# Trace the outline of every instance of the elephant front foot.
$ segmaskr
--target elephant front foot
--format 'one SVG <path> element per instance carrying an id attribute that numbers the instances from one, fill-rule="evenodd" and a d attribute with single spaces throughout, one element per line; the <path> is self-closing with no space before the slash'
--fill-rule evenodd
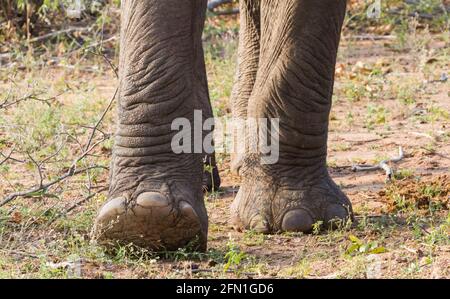
<path id="1" fill-rule="evenodd" d="M 313 177 L 307 171 L 297 177 L 279 178 L 261 170 L 254 170 L 243 172 L 243 182 L 237 195 L 231 207 L 232 222 L 236 229 L 250 229 L 262 233 L 291 232 L 298 232 L 311 233 L 316 226 L 322 229 L 336 228 L 347 223 L 347 221 L 353 219 L 352 207 L 350 201 L 329 176 L 326 169 L 320 171 L 321 175 Z"/>
<path id="2" fill-rule="evenodd" d="M 202 202 L 202 197 L 195 199 L 184 184 L 180 185 L 173 184 L 169 186 L 164 184 L 159 190 L 142 192 L 130 199 L 127 194 L 113 198 L 100 209 L 94 225 L 93 236 L 101 244 L 107 246 L 125 245 L 132 244 L 136 246 L 154 251 L 175 250 L 182 248 L 193 250 L 205 251 L 207 238 L 207 214 Z"/>

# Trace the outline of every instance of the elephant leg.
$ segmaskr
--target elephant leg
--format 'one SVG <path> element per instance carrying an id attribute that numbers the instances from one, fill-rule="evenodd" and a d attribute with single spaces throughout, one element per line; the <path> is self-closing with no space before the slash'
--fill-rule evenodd
<path id="1" fill-rule="evenodd" d="M 175 250 L 189 245 L 191 249 L 205 250 L 207 237 L 207 213 L 204 205 L 202 187 L 204 153 L 174 153 L 171 142 L 177 132 L 170 129 L 174 120 L 183 118 L 193 125 L 195 110 L 210 109 L 207 94 L 205 69 L 200 61 L 203 57 L 201 37 L 206 11 L 206 0 L 122 0 L 122 7 L 119 78 L 118 124 L 111 163 L 109 201 L 100 209 L 94 225 L 94 237 L 102 244 L 132 244 L 153 250 Z"/>
<path id="2" fill-rule="evenodd" d="M 232 95 L 232 117 L 236 119 L 246 119 L 248 102 L 254 87 L 259 61 L 260 39 L 260 10 L 261 0 L 240 0 L 240 27 L 238 53 L 238 63 Z M 234 172 L 239 173 L 239 170 L 242 165 L 244 156 L 244 152 L 237 152 L 236 150 L 231 153 L 231 167 Z M 237 139 L 233 142 L 237 145 Z"/>
<path id="3" fill-rule="evenodd" d="M 353 217 L 351 203 L 329 176 L 326 164 L 328 124 L 334 80 L 335 65 L 341 29 L 345 14 L 346 0 L 287 0 L 283 1 L 261 0 L 261 27 L 260 60 L 257 76 L 247 109 L 247 118 L 279 119 L 279 129 L 270 133 L 279 133 L 279 159 L 274 165 L 261 163 L 262 154 L 252 153 L 246 155 L 241 171 L 243 178 L 241 187 L 231 208 L 233 223 L 239 228 L 253 229 L 262 232 L 293 231 L 310 232 L 316 223 L 320 222 L 326 227 L 335 226 L 336 222 L 345 221 Z"/>

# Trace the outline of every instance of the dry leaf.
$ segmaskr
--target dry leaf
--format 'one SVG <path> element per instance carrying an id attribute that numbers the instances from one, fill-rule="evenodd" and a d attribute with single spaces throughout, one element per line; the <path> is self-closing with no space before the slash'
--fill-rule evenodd
<path id="1" fill-rule="evenodd" d="M 17 211 L 16 212 L 15 210 L 11 216 L 11 221 L 15 223 L 20 224 L 22 221 L 23 217 L 21 213 Z"/>

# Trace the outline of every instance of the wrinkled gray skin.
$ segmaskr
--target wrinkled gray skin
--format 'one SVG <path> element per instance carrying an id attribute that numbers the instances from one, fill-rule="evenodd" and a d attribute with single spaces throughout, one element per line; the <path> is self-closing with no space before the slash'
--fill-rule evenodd
<path id="1" fill-rule="evenodd" d="M 121 34 L 119 120 L 112 160 L 109 200 L 99 212 L 94 229 L 95 236 L 103 243 L 132 243 L 152 250 L 171 249 L 187 246 L 199 250 L 206 250 L 208 222 L 202 194 L 203 166 L 203 154 L 173 154 L 170 144 L 175 132 L 170 129 L 173 118 L 184 117 L 192 120 L 194 109 L 201 109 L 205 118 L 212 115 L 208 92 L 201 37 L 205 18 L 206 0 L 123 0 L 122 5 L 122 30 Z M 326 166 L 328 123 L 334 79 L 335 62 L 346 5 L 346 0 L 240 0 L 241 22 L 237 75 L 232 97 L 233 115 L 237 117 L 280 118 L 280 157 L 278 163 L 271 165 L 261 165 L 258 153 L 233 156 L 232 166 L 242 177 L 242 185 L 231 207 L 232 221 L 237 229 L 251 229 L 265 233 L 284 231 L 310 232 L 314 223 L 321 221 L 327 226 L 334 225 L 336 220 L 345 220 L 352 217 L 351 203 L 329 176 Z"/>

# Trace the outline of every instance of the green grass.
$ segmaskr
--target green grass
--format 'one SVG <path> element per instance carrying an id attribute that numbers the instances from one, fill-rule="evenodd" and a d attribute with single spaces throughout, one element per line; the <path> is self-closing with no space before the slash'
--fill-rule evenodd
<path id="1" fill-rule="evenodd" d="M 366 121 L 365 125 L 368 130 L 372 130 L 378 125 L 383 125 L 387 123 L 387 119 L 389 112 L 384 106 L 380 105 L 373 104 L 369 104 L 367 107 Z"/>

